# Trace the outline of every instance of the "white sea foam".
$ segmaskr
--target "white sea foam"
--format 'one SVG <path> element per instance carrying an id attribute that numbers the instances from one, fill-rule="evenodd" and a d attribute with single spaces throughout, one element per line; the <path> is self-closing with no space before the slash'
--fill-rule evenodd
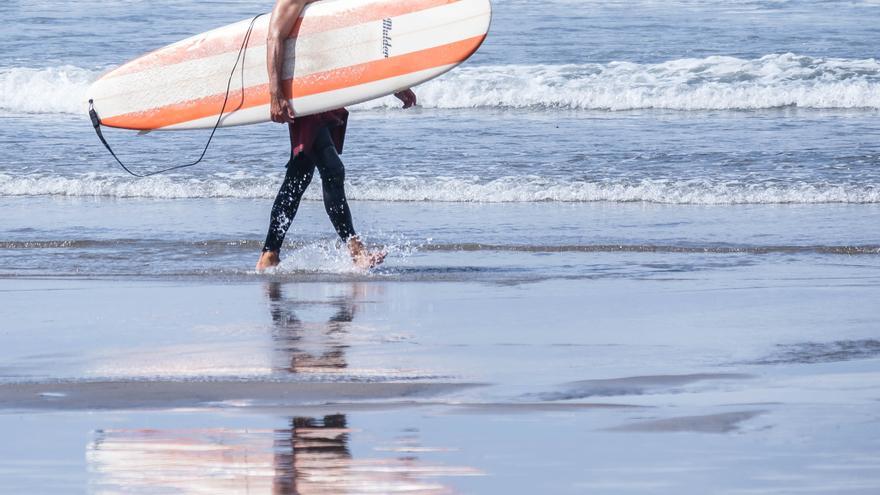
<path id="1" fill-rule="evenodd" d="M 349 199 L 376 201 L 496 202 L 647 202 L 673 204 L 848 203 L 880 203 L 880 184 L 845 185 L 798 182 L 772 185 L 761 183 L 731 183 L 702 179 L 675 181 L 654 179 L 605 181 L 571 181 L 533 176 L 510 176 L 488 181 L 484 180 L 446 177 L 401 177 L 390 179 L 353 180 L 346 186 Z M 144 179 L 132 179 L 124 176 L 89 173 L 76 177 L 61 177 L 50 175 L 31 175 L 23 176 L 0 174 L 0 196 L 22 196 L 45 195 L 81 197 L 145 198 L 167 199 L 194 198 L 274 198 L 279 182 L 261 177 L 247 177 L 237 174 L 217 174 L 200 178 L 161 176 Z M 311 187 L 304 197 L 314 200 L 320 198 L 320 187 Z"/>
<path id="2" fill-rule="evenodd" d="M 86 109 L 84 102 L 87 88 L 92 81 L 97 78 L 101 71 L 94 71 L 72 66 L 61 66 L 53 68 L 0 68 L 0 111 L 19 113 L 84 113 Z"/>
<path id="3" fill-rule="evenodd" d="M 620 62 L 601 64 L 475 66 L 465 66 L 419 88 L 418 95 L 423 106 L 441 108 L 465 108 L 488 107 L 517 108 L 543 107 L 579 110 L 606 110 L 661 109 L 690 110 L 761 109 L 794 106 L 808 108 L 880 108 L 880 62 L 874 59 L 858 60 L 813 58 L 788 54 L 767 55 L 753 60 L 719 56 L 696 59 L 684 59 L 655 64 Z M 399 106 L 392 98 L 365 103 L 364 107 Z"/>
<path id="4" fill-rule="evenodd" d="M 603 64 L 533 65 L 466 65 L 418 88 L 419 103 L 426 108 L 557 108 L 579 110 L 601 110 L 664 109 L 687 110 L 761 109 L 791 106 L 807 108 L 838 109 L 861 108 L 880 109 L 880 61 L 868 59 L 815 58 L 788 53 L 767 55 L 757 59 L 747 59 L 719 56 L 696 59 L 683 59 L 654 64 L 615 62 Z M 83 111 L 83 96 L 89 83 L 97 77 L 100 72 L 69 66 L 49 69 L 19 68 L 0 69 L 0 111 L 25 113 L 78 113 Z M 399 102 L 390 97 L 361 104 L 356 108 L 365 109 L 399 106 Z"/>

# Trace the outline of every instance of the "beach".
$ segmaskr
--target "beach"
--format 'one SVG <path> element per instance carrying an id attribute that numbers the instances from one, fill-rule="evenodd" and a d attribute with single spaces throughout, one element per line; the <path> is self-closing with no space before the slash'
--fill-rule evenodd
<path id="1" fill-rule="evenodd" d="M 440 205 L 429 215 L 463 227 L 448 233 L 439 226 L 430 245 L 399 247 L 384 269 L 365 274 L 349 268 L 344 251 L 325 240 L 303 246 L 272 275 L 257 275 L 248 269 L 216 271 L 211 266 L 248 265 L 255 247 L 201 232 L 175 232 L 162 219 L 183 205 L 175 200 L 151 205 L 163 230 L 150 240 L 106 240 L 97 231 L 85 242 L 34 246 L 22 241 L 4 247 L 4 260 L 39 252 L 57 272 L 42 272 L 37 259 L 25 273 L 4 273 L 2 318 L 5 323 L 0 408 L 8 442 L 2 457 L 8 491 L 39 493 L 86 487 L 94 493 L 198 493 L 206 490 L 267 492 L 293 482 L 295 472 L 314 482 L 313 492 L 446 492 L 667 493 L 719 486 L 723 493 L 819 491 L 869 493 L 877 489 L 877 367 L 876 300 L 880 290 L 877 249 L 862 232 L 842 243 L 833 231 L 857 231 L 846 223 L 846 206 L 746 206 L 741 220 L 730 219 L 731 208 L 682 208 L 632 206 L 615 221 L 604 204 L 531 207 L 545 226 L 575 216 L 613 231 L 624 220 L 642 237 L 617 244 L 577 244 L 564 229 L 531 246 L 513 243 L 523 235 L 495 226 L 493 237 L 463 237 L 464 225 L 488 222 L 492 208 Z M 86 232 L 91 208 L 104 211 L 98 217 L 126 218 L 120 211 L 143 207 L 143 200 L 45 198 L 40 209 L 74 212 Z M 766 243 L 709 242 L 703 238 L 766 222 L 796 224 L 803 217 L 813 218 L 815 231 L 766 234 Z M 260 203 L 218 200 L 201 227 L 243 228 L 262 211 Z M 433 208 L 365 203 L 361 211 L 385 212 L 403 225 L 417 222 Z M 651 217 L 690 226 L 687 245 L 651 236 Z M 325 220 L 319 204 L 308 204 L 302 216 L 303 230 L 318 229 Z M 326 438 L 334 447 L 313 459 L 300 441 Z M 142 260 L 143 268 L 111 263 L 119 253 Z M 822 241 L 811 247 L 796 242 L 803 234 Z M 203 240 L 167 244 L 176 234 Z"/>
<path id="2" fill-rule="evenodd" d="M 311 186 L 287 237 L 278 269 L 254 272 L 289 150 L 286 129 L 273 123 L 219 130 L 203 165 L 141 180 L 119 171 L 95 137 L 79 97 L 98 75 L 150 49 L 270 9 L 266 2 L 239 1 L 210 6 L 187 0 L 152 2 L 13 2 L 0 11 L 28 29 L 0 33 L 0 129 L 0 463 L 0 493 L 185 493 L 458 493 L 867 494 L 880 492 L 880 104 L 880 68 L 875 51 L 880 6 L 873 2 L 761 1 L 604 2 L 549 0 L 535 7 L 518 0 L 494 2 L 492 31 L 480 51 L 459 69 L 417 88 L 420 107 L 405 111 L 391 98 L 353 106 L 345 145 L 346 189 L 357 230 L 368 244 L 388 250 L 386 263 L 369 271 L 356 269 L 325 215 L 319 183 Z M 199 155 L 207 132 L 136 133 L 108 129 L 110 143 L 139 170 Z"/>

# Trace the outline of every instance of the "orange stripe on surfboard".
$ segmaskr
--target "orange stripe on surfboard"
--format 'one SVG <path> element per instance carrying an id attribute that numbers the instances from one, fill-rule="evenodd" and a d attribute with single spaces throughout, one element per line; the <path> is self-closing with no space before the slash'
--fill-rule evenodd
<path id="1" fill-rule="evenodd" d="M 452 43 L 410 53 L 312 74 L 284 81 L 284 91 L 287 98 L 291 99 L 295 88 L 295 97 L 303 97 L 346 88 L 446 65 L 459 63 L 472 54 L 484 40 L 485 34 Z M 154 109 L 130 113 L 102 119 L 102 125 L 139 130 L 157 129 L 217 115 L 225 97 L 225 92 L 197 99 L 168 105 Z M 226 107 L 231 111 L 269 104 L 268 83 L 245 88 L 243 96 L 241 90 L 230 92 Z"/>
<path id="2" fill-rule="evenodd" d="M 359 6 L 331 15 L 305 17 L 299 17 L 287 39 L 354 26 L 365 23 L 412 13 L 457 2 L 461 0 L 407 0 Z M 139 72 L 152 68 L 171 65 L 240 50 L 245 33 L 241 32 L 241 37 L 234 38 L 225 36 L 206 40 L 194 45 L 195 41 L 179 46 L 162 48 L 142 56 L 106 74 L 101 78 L 110 78 Z M 267 32 L 265 27 L 254 27 L 247 48 L 257 47 L 266 45 Z"/>

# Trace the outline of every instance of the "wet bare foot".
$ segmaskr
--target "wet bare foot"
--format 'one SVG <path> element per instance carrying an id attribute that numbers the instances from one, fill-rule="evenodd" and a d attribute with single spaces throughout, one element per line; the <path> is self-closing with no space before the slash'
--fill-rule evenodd
<path id="1" fill-rule="evenodd" d="M 270 268 L 277 267 L 280 263 L 280 259 L 278 251 L 266 251 L 261 254 L 261 256 L 256 265 L 256 272 L 261 273 Z"/>
<path id="2" fill-rule="evenodd" d="M 387 253 L 384 251 L 376 251 L 374 252 L 365 252 L 353 257 L 353 261 L 356 266 L 361 269 L 368 269 L 373 268 L 383 263 Z"/>
<path id="3" fill-rule="evenodd" d="M 370 269 L 384 262 L 387 252 L 383 251 L 369 251 L 360 239 L 355 236 L 348 241 L 348 245 L 354 265 L 361 269 Z"/>

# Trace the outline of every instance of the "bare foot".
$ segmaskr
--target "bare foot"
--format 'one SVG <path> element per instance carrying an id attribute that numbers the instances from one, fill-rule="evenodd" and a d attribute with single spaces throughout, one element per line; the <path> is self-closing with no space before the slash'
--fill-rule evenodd
<path id="1" fill-rule="evenodd" d="M 366 270 L 367 269 L 373 268 L 383 263 L 387 253 L 384 251 L 377 251 L 373 252 L 363 252 L 357 256 L 353 256 L 353 262 L 358 268 Z"/>
<path id="2" fill-rule="evenodd" d="M 278 251 L 266 251 L 261 254 L 261 256 L 256 265 L 256 270 L 259 274 L 263 272 L 267 269 L 275 267 L 280 264 L 280 259 Z"/>
<path id="3" fill-rule="evenodd" d="M 383 251 L 369 251 L 360 239 L 356 237 L 352 237 L 348 242 L 348 246 L 350 251 L 353 262 L 355 266 L 361 269 L 370 269 L 384 262 L 387 252 Z"/>

